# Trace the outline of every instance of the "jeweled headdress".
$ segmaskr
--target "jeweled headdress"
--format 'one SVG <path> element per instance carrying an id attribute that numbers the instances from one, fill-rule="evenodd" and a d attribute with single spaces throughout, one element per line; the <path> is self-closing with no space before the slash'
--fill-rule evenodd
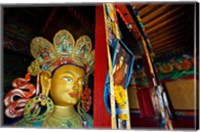
<path id="1" fill-rule="evenodd" d="M 54 69 L 63 64 L 70 64 L 74 65 L 79 66 L 85 69 L 86 73 L 86 74 L 90 74 L 93 70 L 94 58 L 94 49 L 92 52 L 92 44 L 91 40 L 88 36 L 84 35 L 80 37 L 77 39 L 76 44 L 72 35 L 69 31 L 65 30 L 59 30 L 55 35 L 53 39 L 53 44 L 46 39 L 42 37 L 36 37 L 32 40 L 31 45 L 31 52 L 33 56 L 35 59 L 28 68 L 28 70 L 33 76 L 37 75 L 41 72 L 44 71 L 48 71 L 52 72 Z"/>

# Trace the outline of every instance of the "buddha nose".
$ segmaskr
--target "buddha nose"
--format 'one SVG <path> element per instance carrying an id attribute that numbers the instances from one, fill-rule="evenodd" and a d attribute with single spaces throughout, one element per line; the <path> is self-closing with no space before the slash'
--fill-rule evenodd
<path id="1" fill-rule="evenodd" d="M 76 80 L 73 85 L 73 89 L 76 90 L 80 89 L 79 88 L 78 82 Z"/>

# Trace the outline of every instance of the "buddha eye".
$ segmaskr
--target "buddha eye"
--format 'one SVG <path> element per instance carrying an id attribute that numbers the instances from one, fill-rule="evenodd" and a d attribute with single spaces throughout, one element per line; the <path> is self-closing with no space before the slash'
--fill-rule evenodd
<path id="1" fill-rule="evenodd" d="M 80 85 L 84 85 L 84 81 L 80 81 L 79 83 Z"/>
<path id="2" fill-rule="evenodd" d="M 70 83 L 74 81 L 72 79 L 68 77 L 65 77 L 62 79 Z"/>

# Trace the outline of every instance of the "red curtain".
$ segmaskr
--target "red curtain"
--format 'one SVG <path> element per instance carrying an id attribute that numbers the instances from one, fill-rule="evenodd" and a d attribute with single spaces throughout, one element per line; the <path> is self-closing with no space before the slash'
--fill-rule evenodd
<path id="1" fill-rule="evenodd" d="M 137 92 L 137 96 L 139 105 L 140 113 L 141 113 L 140 117 L 143 118 L 151 118 L 155 116 L 155 114 L 151 98 L 150 93 L 150 88 L 140 88 L 142 89 L 138 89 Z"/>

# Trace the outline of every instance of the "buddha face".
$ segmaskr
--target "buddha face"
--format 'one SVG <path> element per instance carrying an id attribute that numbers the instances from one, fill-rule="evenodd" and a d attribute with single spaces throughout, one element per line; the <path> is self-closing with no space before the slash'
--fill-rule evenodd
<path id="1" fill-rule="evenodd" d="M 85 81 L 85 74 L 84 70 L 78 67 L 71 65 L 64 65 L 56 70 L 51 80 L 51 84 L 50 93 L 51 97 L 53 100 L 55 105 L 66 106 L 75 105 L 79 100 L 81 96 L 83 89 L 83 88 Z"/>

